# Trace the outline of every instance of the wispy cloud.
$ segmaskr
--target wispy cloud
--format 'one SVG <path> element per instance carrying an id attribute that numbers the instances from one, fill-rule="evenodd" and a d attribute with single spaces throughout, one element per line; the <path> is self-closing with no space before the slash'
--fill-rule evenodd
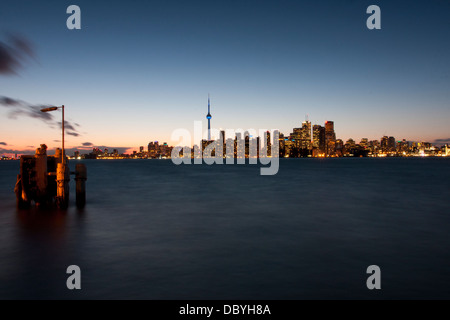
<path id="1" fill-rule="evenodd" d="M 23 62 L 30 58 L 35 58 L 35 55 L 32 43 L 25 38 L 17 35 L 10 35 L 7 42 L 0 41 L 0 75 L 10 75 L 17 74 L 17 70 L 23 66 Z M 54 106 L 52 104 L 40 105 L 36 105 L 28 103 L 22 100 L 12 98 L 4 96 L 0 96 L 0 105 L 9 109 L 8 117 L 11 119 L 17 119 L 21 117 L 25 117 L 37 119 L 43 121 L 49 126 L 53 128 L 58 126 L 61 127 L 61 122 L 56 121 L 53 114 L 48 112 L 44 113 L 40 111 L 42 108 Z M 70 123 L 69 121 L 65 121 L 65 133 L 72 136 L 79 136 L 80 134 L 76 128 L 80 126 L 78 123 Z"/>
<path id="2" fill-rule="evenodd" d="M 12 98 L 4 96 L 0 96 L 0 105 L 8 109 L 9 109 L 8 117 L 11 119 L 17 119 L 20 117 L 27 117 L 40 120 L 44 122 L 51 127 L 57 127 L 61 128 L 62 122 L 54 119 L 54 114 L 50 112 L 41 112 L 41 109 L 47 107 L 52 107 L 52 104 L 40 104 L 34 105 L 29 103 L 22 100 Z M 79 127 L 79 124 L 65 121 L 65 130 L 66 134 L 73 136 L 79 136 L 80 134 L 76 127 Z"/>
<path id="3" fill-rule="evenodd" d="M 0 142 L 0 145 L 6 146 L 8 144 L 5 142 Z"/>
<path id="4" fill-rule="evenodd" d="M 94 145 L 90 142 L 86 142 L 82 143 L 82 146 L 86 147 L 91 146 L 92 146 Z"/>
<path id="5" fill-rule="evenodd" d="M 0 41 L 0 74 L 6 75 L 10 75 L 17 74 L 17 70 L 22 67 L 24 62 L 29 58 L 35 58 L 33 47 L 30 41 L 23 37 L 16 35 L 10 35 L 7 42 Z"/>

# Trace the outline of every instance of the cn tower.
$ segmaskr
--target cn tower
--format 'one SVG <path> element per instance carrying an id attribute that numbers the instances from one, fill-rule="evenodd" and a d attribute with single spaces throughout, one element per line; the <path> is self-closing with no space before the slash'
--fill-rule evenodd
<path id="1" fill-rule="evenodd" d="M 212 117 L 210 113 L 210 97 L 208 93 L 208 113 L 206 117 L 208 120 L 208 141 L 212 140 L 211 139 L 211 132 L 210 121 Z"/>

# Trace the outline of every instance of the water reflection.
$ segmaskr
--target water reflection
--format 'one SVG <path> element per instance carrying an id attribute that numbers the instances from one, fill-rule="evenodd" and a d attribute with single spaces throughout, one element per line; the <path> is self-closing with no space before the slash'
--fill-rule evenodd
<path id="1" fill-rule="evenodd" d="M 16 209 L 16 221 L 21 232 L 21 236 L 32 237 L 43 237 L 53 241 L 62 241 L 67 230 L 67 212 L 54 209 L 48 209 L 33 208 L 29 209 Z"/>

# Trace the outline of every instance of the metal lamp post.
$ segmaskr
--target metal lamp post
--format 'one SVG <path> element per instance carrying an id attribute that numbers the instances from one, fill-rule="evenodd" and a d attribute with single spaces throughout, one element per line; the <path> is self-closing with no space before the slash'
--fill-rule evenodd
<path id="1" fill-rule="evenodd" d="M 64 208 L 64 209 L 68 207 L 69 193 L 69 188 L 70 174 L 67 165 L 66 167 L 64 144 L 64 137 L 65 133 L 64 124 L 65 121 L 64 116 L 64 105 L 56 107 L 56 106 L 41 109 L 41 112 L 49 112 L 54 111 L 58 109 L 62 109 L 62 142 L 61 163 L 57 164 L 56 172 L 57 190 L 57 196 L 56 200 L 57 204 L 60 208 Z"/>
<path id="2" fill-rule="evenodd" d="M 64 105 L 58 107 L 54 107 L 44 108 L 39 111 L 44 112 L 49 112 L 54 111 L 58 109 L 62 109 L 62 152 L 61 161 L 64 166 L 65 162 L 65 158 L 64 141 L 64 137 L 65 133 L 64 124 L 65 120 L 64 119 Z"/>

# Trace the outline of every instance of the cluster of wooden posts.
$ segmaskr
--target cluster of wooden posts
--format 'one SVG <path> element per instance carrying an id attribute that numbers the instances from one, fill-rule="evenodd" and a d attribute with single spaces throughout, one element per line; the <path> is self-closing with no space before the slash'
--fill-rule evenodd
<path id="1" fill-rule="evenodd" d="M 86 201 L 85 183 L 87 179 L 87 172 L 85 164 L 76 164 L 76 168 L 75 172 L 70 172 L 67 158 L 62 156 L 62 151 L 57 148 L 54 156 L 47 156 L 47 146 L 43 144 L 36 151 L 36 155 L 22 155 L 20 159 L 20 173 L 18 174 L 15 189 L 18 208 L 28 208 L 33 201 L 37 206 L 49 206 L 56 205 L 58 208 L 65 209 L 69 206 L 69 190 L 70 174 L 75 175 L 76 187 L 76 204 L 78 208 L 84 208 Z"/>

